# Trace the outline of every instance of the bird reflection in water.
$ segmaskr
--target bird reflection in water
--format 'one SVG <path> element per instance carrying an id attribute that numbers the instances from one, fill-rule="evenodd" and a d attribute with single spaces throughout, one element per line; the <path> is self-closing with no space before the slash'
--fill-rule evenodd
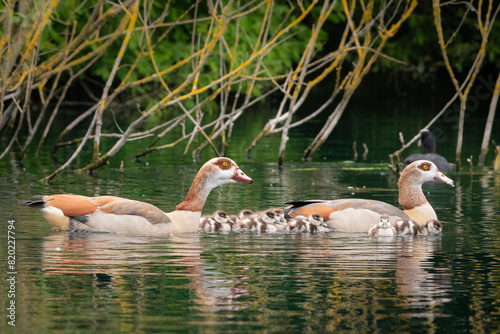
<path id="1" fill-rule="evenodd" d="M 244 277 L 229 278 L 224 274 L 207 265 L 203 257 L 203 248 L 200 244 L 200 236 L 194 233 L 174 235 L 163 237 L 142 237 L 105 233 L 83 233 L 62 231 L 53 233 L 46 237 L 43 243 L 43 273 L 50 275 L 65 275 L 66 280 L 85 282 L 88 274 L 92 275 L 97 285 L 101 287 L 105 284 L 110 289 L 120 294 L 130 290 L 130 285 L 138 283 L 139 289 L 164 291 L 168 290 L 178 294 L 179 290 L 192 290 L 196 296 L 193 300 L 197 309 L 213 312 L 230 308 L 235 310 L 246 307 L 235 299 L 248 294 Z M 165 277 L 172 286 L 158 286 L 165 283 Z M 162 277 L 155 280 L 151 276 Z M 241 272 L 246 271 L 243 266 Z M 145 306 L 149 302 L 144 300 Z"/>

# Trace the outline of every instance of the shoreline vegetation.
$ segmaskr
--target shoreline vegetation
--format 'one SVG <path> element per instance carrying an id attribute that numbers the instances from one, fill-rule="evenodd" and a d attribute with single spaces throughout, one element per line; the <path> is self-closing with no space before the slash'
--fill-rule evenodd
<path id="1" fill-rule="evenodd" d="M 0 160 L 13 151 L 20 164 L 28 154 L 38 155 L 43 145 L 51 145 L 54 155 L 60 147 L 73 146 L 74 152 L 62 165 L 40 181 L 49 181 L 71 166 L 86 144 L 93 147 L 92 158 L 78 172 L 93 171 L 107 164 L 127 142 L 148 138 L 148 143 L 132 158 L 136 158 L 184 144 L 183 156 L 198 157 L 203 150 L 210 149 L 218 156 L 223 156 L 230 144 L 233 131 L 242 115 L 271 96 L 279 101 L 277 110 L 268 113 L 264 127 L 245 149 L 246 156 L 267 136 L 281 136 L 276 160 L 282 165 L 291 129 L 305 124 L 321 115 L 326 121 L 302 155 L 303 161 L 309 161 L 334 130 L 355 92 L 370 72 L 405 74 L 414 80 L 424 80 L 432 73 L 441 70 L 447 74 L 455 93 L 441 109 L 434 112 L 426 127 L 430 128 L 452 105 L 458 105 L 456 169 L 460 170 L 465 117 L 470 99 L 481 93 L 480 101 L 490 104 L 477 164 L 482 166 L 489 150 L 500 89 L 500 69 L 497 62 L 500 49 L 498 16 L 500 5 L 492 0 L 454 3 L 436 0 L 421 5 L 415 0 L 375 1 L 341 0 L 280 2 L 257 0 L 247 2 L 200 0 L 193 3 L 130 0 L 114 3 L 101 0 L 83 1 L 39 1 L 11 0 L 0 11 L 0 129 L 3 138 Z M 93 102 L 86 109 L 66 122 L 63 129 L 54 127 L 54 120 L 61 116 L 61 105 L 76 96 L 80 100 Z M 401 147 L 389 156 L 393 169 L 399 171 L 401 153 L 420 137 L 419 131 L 407 142 L 400 132 Z M 318 107 L 308 113 L 300 112 L 310 102 L 311 93 L 320 88 L 329 90 L 324 100 L 314 102 Z M 493 70 L 494 84 L 481 92 L 476 88 L 484 67 Z M 174 130 L 182 129 L 177 139 L 167 143 L 163 138 Z M 102 140 L 111 141 L 109 150 L 103 150 Z M 74 136 L 76 128 L 85 133 L 83 137 Z M 49 143 L 46 138 L 58 135 L 57 141 Z"/>

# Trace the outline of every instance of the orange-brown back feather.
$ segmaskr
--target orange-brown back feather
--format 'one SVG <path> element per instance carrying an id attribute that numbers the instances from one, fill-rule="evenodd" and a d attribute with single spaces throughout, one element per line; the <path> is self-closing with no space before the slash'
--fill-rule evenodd
<path id="1" fill-rule="evenodd" d="M 89 214 L 95 211 L 98 207 L 93 203 L 92 203 L 88 197 L 68 194 L 62 194 L 58 195 L 43 196 L 43 200 L 46 202 L 45 207 L 51 206 L 57 208 L 61 210 L 65 216 L 70 217 L 75 217 Z"/>

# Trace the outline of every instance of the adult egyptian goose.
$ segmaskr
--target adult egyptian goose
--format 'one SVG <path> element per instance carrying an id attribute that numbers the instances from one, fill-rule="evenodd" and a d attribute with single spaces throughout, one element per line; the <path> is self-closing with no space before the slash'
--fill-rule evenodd
<path id="1" fill-rule="evenodd" d="M 452 171 L 452 167 L 449 163 L 446 158 L 436 153 L 436 141 L 434 136 L 428 129 L 423 129 L 420 134 L 421 136 L 420 140 L 422 147 L 424 151 L 424 154 L 413 154 L 409 156 L 404 160 L 404 164 L 403 169 L 413 162 L 419 160 L 425 160 L 432 161 L 438 168 L 442 172 L 448 172 Z"/>
<path id="2" fill-rule="evenodd" d="M 436 213 L 423 194 L 421 187 L 423 183 L 430 181 L 438 181 L 453 186 L 453 181 L 440 172 L 432 162 L 424 160 L 412 162 L 402 173 L 398 183 L 399 191 L 399 202 L 405 211 L 403 211 L 387 203 L 375 200 L 357 199 L 317 200 L 293 202 L 288 202 L 285 211 L 288 216 L 293 217 L 300 215 L 306 216 L 312 213 L 318 213 L 323 217 L 328 227 L 340 232 L 366 232 L 371 224 L 377 223 L 381 214 L 389 214 L 392 223 L 398 220 L 411 218 L 421 226 L 430 220 L 437 219 Z"/>
<path id="3" fill-rule="evenodd" d="M 203 165 L 196 176 L 190 189 L 184 201 L 176 206 L 176 211 L 167 213 L 148 203 L 112 196 L 87 197 L 83 196 L 66 194 L 42 196 L 38 196 L 26 201 L 20 201 L 21 204 L 31 207 L 40 209 L 42 214 L 52 228 L 58 230 L 69 230 L 92 231 L 122 233 L 137 235 L 156 235 L 187 232 L 196 232 L 199 226 L 202 209 L 211 190 L 223 184 L 241 182 L 252 183 L 252 179 L 245 175 L 235 162 L 228 158 L 222 157 L 212 159 Z"/>
<path id="4" fill-rule="evenodd" d="M 369 226 L 368 232 L 368 236 L 372 237 L 385 236 L 395 236 L 397 233 L 396 228 L 394 228 L 391 224 L 390 220 L 390 216 L 386 214 L 384 214 L 379 217 L 379 221 Z"/>

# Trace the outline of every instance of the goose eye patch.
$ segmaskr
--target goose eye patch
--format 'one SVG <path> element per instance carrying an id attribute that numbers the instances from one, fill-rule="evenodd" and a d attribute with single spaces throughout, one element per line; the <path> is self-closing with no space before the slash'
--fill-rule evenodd
<path id="1" fill-rule="evenodd" d="M 427 163 L 423 163 L 423 164 L 419 166 L 419 168 L 425 171 L 428 171 L 430 169 L 430 165 Z"/>
<path id="2" fill-rule="evenodd" d="M 231 168 L 232 164 L 229 160 L 225 159 L 219 159 L 215 164 L 219 166 L 219 167 L 223 169 L 227 169 Z"/>

